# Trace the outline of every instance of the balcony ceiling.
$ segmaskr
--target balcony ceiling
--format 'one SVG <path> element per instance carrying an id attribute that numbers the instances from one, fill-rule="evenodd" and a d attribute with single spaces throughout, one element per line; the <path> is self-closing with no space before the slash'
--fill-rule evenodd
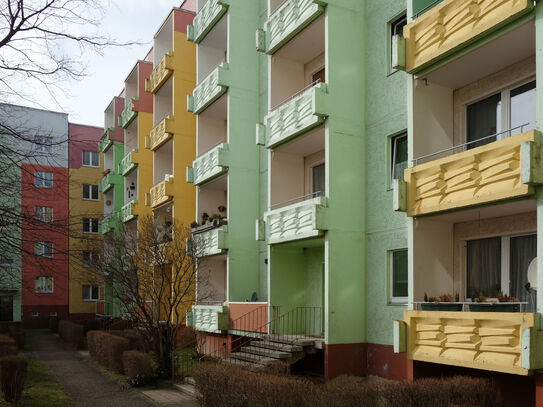
<path id="1" fill-rule="evenodd" d="M 218 99 L 213 103 L 199 115 L 200 117 L 220 119 L 227 120 L 227 95 L 226 93 Z"/>
<path id="2" fill-rule="evenodd" d="M 282 153 L 287 153 L 297 155 L 301 155 L 305 156 L 313 154 L 317 152 L 325 149 L 325 128 L 321 126 L 305 136 L 296 138 L 292 141 L 277 149 L 275 151 Z"/>
<path id="3" fill-rule="evenodd" d="M 534 20 L 530 20 L 524 24 L 466 54 L 422 77 L 427 78 L 430 82 L 439 84 L 453 89 L 457 89 L 503 69 L 515 63 L 523 60 L 529 57 L 535 53 L 535 29 Z"/>
<path id="4" fill-rule="evenodd" d="M 205 37 L 201 42 L 199 46 L 211 47 L 217 49 L 227 50 L 227 25 L 228 15 L 224 15 L 220 20 L 213 28 Z"/>
<path id="5" fill-rule="evenodd" d="M 227 178 L 226 174 L 222 176 L 211 182 L 200 187 L 201 189 L 206 190 L 213 190 L 226 191 L 227 189 Z"/>
<path id="6" fill-rule="evenodd" d="M 320 17 L 278 51 L 274 55 L 274 56 L 287 59 L 305 64 L 325 52 L 325 22 L 324 17 Z"/>

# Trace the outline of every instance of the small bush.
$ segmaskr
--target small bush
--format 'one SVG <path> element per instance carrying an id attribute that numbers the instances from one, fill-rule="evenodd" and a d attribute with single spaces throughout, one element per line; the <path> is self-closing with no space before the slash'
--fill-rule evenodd
<path id="1" fill-rule="evenodd" d="M 25 358 L 21 356 L 12 355 L 0 358 L 0 379 L 2 391 L 6 402 L 17 404 L 21 397 L 26 376 L 27 362 Z"/>
<path id="2" fill-rule="evenodd" d="M 141 333 L 134 329 L 129 329 L 125 330 L 111 330 L 107 331 L 108 333 L 125 338 L 129 341 L 129 350 L 137 350 L 145 352 L 150 348 L 149 344 L 145 340 Z"/>
<path id="3" fill-rule="evenodd" d="M 156 367 L 153 361 L 149 355 L 143 352 L 130 350 L 123 353 L 123 360 L 124 374 L 129 377 L 131 385 L 135 387 L 150 384 L 156 380 L 155 371 Z"/>
<path id="4" fill-rule="evenodd" d="M 127 339 L 101 331 L 89 331 L 87 335 L 87 341 L 89 352 L 91 357 L 110 370 L 123 374 L 123 364 L 122 357 L 124 351 L 129 350 L 130 343 Z"/>
<path id="5" fill-rule="evenodd" d="M 22 328 L 14 326 L 10 326 L 9 331 L 9 336 L 14 339 L 19 349 L 23 349 L 25 345 L 26 334 L 25 332 Z"/>
<path id="6" fill-rule="evenodd" d="M 14 339 L 9 336 L 5 334 L 0 334 L 0 357 L 12 355 L 16 355 L 18 352 L 18 348 L 16 343 Z"/>
<path id="7" fill-rule="evenodd" d="M 131 321 L 125 320 L 118 320 L 108 325 L 108 330 L 122 330 L 131 329 L 133 325 Z"/>
<path id="8" fill-rule="evenodd" d="M 58 329 L 60 337 L 70 346 L 76 349 L 82 349 L 84 345 L 84 326 L 80 325 L 67 320 L 61 320 L 58 325 Z"/>
<path id="9" fill-rule="evenodd" d="M 84 334 L 86 335 L 88 331 L 92 330 L 96 330 L 99 328 L 99 324 L 97 320 L 95 319 L 76 319 L 71 321 L 76 324 L 81 325 L 84 327 Z"/>

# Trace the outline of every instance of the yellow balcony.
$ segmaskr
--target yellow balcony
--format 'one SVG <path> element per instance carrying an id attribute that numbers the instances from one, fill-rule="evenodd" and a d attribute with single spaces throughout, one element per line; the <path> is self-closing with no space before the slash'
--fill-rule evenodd
<path id="1" fill-rule="evenodd" d="M 440 159 L 405 169 L 405 208 L 408 216 L 417 216 L 495 202 L 506 199 L 516 198 L 532 195 L 534 191 L 532 185 L 540 183 L 539 148 L 535 148 L 539 134 L 532 130 L 527 132 Z"/>
<path id="2" fill-rule="evenodd" d="M 159 183 L 150 189 L 150 205 L 153 209 L 169 201 L 173 198 L 174 194 L 174 180 L 172 176 L 170 178 Z"/>
<path id="3" fill-rule="evenodd" d="M 168 51 L 170 52 L 166 53 L 160 62 L 153 70 L 150 76 L 145 83 L 145 88 L 146 92 L 156 93 L 160 88 L 168 79 L 172 75 L 175 68 L 174 61 L 174 55 L 173 51 Z"/>
<path id="4" fill-rule="evenodd" d="M 529 375 L 530 371 L 539 367 L 540 363 L 537 351 L 542 339 L 539 334 L 538 317 L 536 313 L 479 312 L 404 311 L 404 321 L 395 321 L 395 352 L 406 352 L 409 359 L 413 360 L 521 375 Z"/>
<path id="5" fill-rule="evenodd" d="M 173 115 L 170 115 L 164 119 L 156 126 L 152 129 L 150 133 L 148 142 L 146 147 L 154 151 L 157 149 L 173 137 L 174 133 L 174 128 L 175 124 Z"/>
<path id="6" fill-rule="evenodd" d="M 476 1 L 458 0 L 445 0 L 406 26 L 403 32 L 406 42 L 406 72 L 413 72 L 428 66 L 439 58 L 446 56 L 499 28 L 510 21 L 530 11 L 533 7 L 533 0 L 480 0 Z"/>

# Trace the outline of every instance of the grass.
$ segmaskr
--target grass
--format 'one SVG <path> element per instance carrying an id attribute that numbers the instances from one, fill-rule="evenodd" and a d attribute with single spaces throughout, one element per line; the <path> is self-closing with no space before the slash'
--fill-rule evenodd
<path id="1" fill-rule="evenodd" d="M 131 387 L 129 383 L 128 382 L 128 377 L 126 376 L 109 370 L 103 366 L 95 360 L 91 358 L 90 361 L 93 366 L 97 368 L 100 372 L 109 377 L 118 383 L 119 386 L 124 389 L 130 389 Z"/>
<path id="2" fill-rule="evenodd" d="M 27 375 L 21 400 L 18 406 L 21 407 L 65 407 L 74 406 L 73 402 L 64 391 L 59 383 L 45 364 L 40 360 L 34 357 L 27 357 Z M 5 402 L 2 397 L 0 401 L 0 406 L 8 406 L 9 404 Z"/>

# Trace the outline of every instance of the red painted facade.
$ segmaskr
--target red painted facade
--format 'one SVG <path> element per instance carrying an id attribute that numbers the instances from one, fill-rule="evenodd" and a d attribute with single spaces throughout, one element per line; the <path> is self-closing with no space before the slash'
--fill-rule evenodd
<path id="1" fill-rule="evenodd" d="M 74 169 L 79 169 L 82 165 L 82 157 L 83 151 L 89 151 L 98 152 L 98 142 L 103 134 L 103 128 L 81 125 L 69 123 L 69 168 Z"/>
<path id="2" fill-rule="evenodd" d="M 187 25 L 192 24 L 195 14 L 194 12 L 188 10 L 184 10 L 174 9 L 174 29 L 176 32 L 185 33 L 186 35 L 187 29 Z"/>
<path id="3" fill-rule="evenodd" d="M 28 164 L 23 164 L 21 180 L 21 209 L 27 216 L 23 217 L 22 230 L 22 285 L 23 323 L 34 326 L 47 324 L 51 312 L 57 312 L 59 317 L 66 316 L 68 312 L 69 269 L 68 260 L 68 235 L 67 231 L 68 219 L 68 168 Z M 36 223 L 32 221 L 36 206 L 45 206 L 53 208 L 53 223 L 49 225 Z M 53 293 L 35 293 L 35 278 L 39 276 L 53 276 Z M 41 188 L 34 185 L 35 171 L 53 172 L 53 188 Z M 53 242 L 53 258 L 35 256 L 35 242 Z M 32 312 L 38 312 L 38 316 L 32 316 Z"/>
<path id="4" fill-rule="evenodd" d="M 153 113 L 153 94 L 145 91 L 145 80 L 149 78 L 153 70 L 153 64 L 150 62 L 142 61 L 138 61 L 137 67 L 139 76 L 138 85 L 139 89 L 138 90 L 139 100 L 135 101 L 133 110 L 138 112 Z"/>

